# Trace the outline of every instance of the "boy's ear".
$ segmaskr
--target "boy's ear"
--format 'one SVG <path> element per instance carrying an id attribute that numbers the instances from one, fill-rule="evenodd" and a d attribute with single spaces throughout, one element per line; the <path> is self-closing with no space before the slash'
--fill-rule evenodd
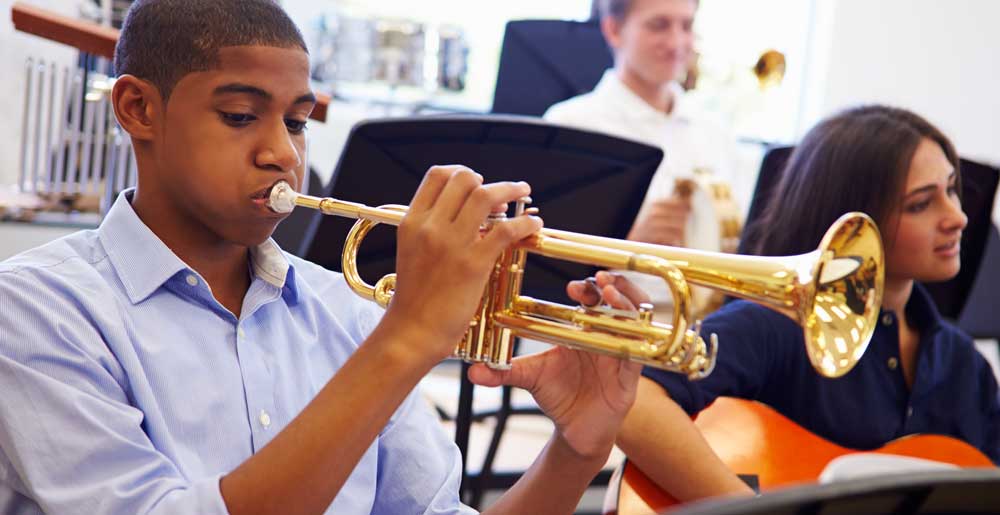
<path id="1" fill-rule="evenodd" d="M 620 38 L 621 23 L 612 16 L 603 16 L 600 21 L 600 25 L 601 31 L 607 43 L 613 50 L 617 50 L 620 46 L 621 36 Z"/>
<path id="2" fill-rule="evenodd" d="M 151 83 L 128 74 L 117 77 L 112 92 L 112 103 L 117 120 L 121 127 L 135 140 L 151 140 L 154 136 L 154 118 L 162 111 L 158 109 L 161 99 L 158 89 Z"/>

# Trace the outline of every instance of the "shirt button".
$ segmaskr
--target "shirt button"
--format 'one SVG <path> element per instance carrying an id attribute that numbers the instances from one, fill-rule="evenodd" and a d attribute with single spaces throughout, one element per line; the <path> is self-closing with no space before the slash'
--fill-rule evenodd
<path id="1" fill-rule="evenodd" d="M 884 314 L 882 317 L 882 323 L 887 326 L 888 326 L 892 325 L 893 321 L 893 320 L 892 316 L 888 314 Z"/>
<path id="2" fill-rule="evenodd" d="M 261 410 L 259 417 L 259 421 L 261 425 L 265 428 L 269 427 L 271 423 L 271 419 L 269 414 L 265 410 Z"/>
<path id="3" fill-rule="evenodd" d="M 891 357 L 889 358 L 888 359 L 887 364 L 890 370 L 896 370 L 896 369 L 898 365 L 898 359 L 895 357 Z"/>
<path id="4" fill-rule="evenodd" d="M 913 413 L 913 409 L 912 407 L 908 407 L 906 414 L 907 418 L 908 418 L 912 417 Z"/>
<path id="5" fill-rule="evenodd" d="M 240 339 L 245 339 L 245 333 L 242 328 L 238 328 L 237 330 L 237 334 Z"/>
<path id="6" fill-rule="evenodd" d="M 189 274 L 186 278 L 186 282 L 191 286 L 197 286 L 199 281 L 197 277 L 193 274 Z"/>

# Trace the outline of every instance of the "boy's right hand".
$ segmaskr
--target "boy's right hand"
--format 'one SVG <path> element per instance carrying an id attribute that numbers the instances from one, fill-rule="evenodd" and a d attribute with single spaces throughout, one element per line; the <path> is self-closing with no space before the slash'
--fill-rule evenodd
<path id="1" fill-rule="evenodd" d="M 407 337 L 399 342 L 410 346 L 415 341 L 426 340 L 433 348 L 413 345 L 417 358 L 433 364 L 450 355 L 465 333 L 474 315 L 495 262 L 506 248 L 541 229 L 541 219 L 533 216 L 520 216 L 495 225 L 486 235 L 481 234 L 480 227 L 491 213 L 506 208 L 507 204 L 529 194 L 531 188 L 525 183 L 504 182 L 484 185 L 482 176 L 463 166 L 435 166 L 428 171 L 398 229 L 396 290 L 383 321 L 401 329 Z"/>

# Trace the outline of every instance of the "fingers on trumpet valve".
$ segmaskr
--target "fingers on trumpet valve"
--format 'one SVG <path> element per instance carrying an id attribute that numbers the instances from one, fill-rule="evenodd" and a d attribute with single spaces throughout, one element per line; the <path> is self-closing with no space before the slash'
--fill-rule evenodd
<path id="1" fill-rule="evenodd" d="M 580 299 L 580 306 L 587 308 L 595 308 L 606 304 L 605 303 L 601 289 L 598 285 L 595 277 L 587 277 L 583 282 L 585 290 L 584 294 L 585 298 Z"/>
<path id="2" fill-rule="evenodd" d="M 629 298 L 615 290 L 617 297 L 610 301 L 606 299 L 601 287 L 595 277 L 589 277 L 578 283 L 583 285 L 584 290 L 580 296 L 579 303 L 581 307 L 588 310 L 599 311 L 609 315 L 636 319 L 648 323 L 653 321 L 653 304 L 646 302 L 640 302 L 636 308 Z"/>

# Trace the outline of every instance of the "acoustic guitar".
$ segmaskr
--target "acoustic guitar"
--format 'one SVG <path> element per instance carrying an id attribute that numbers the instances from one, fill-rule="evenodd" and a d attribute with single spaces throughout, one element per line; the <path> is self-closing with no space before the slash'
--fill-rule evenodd
<path id="1" fill-rule="evenodd" d="M 926 459 L 967 467 L 994 467 L 992 461 L 976 448 L 955 438 L 938 435 L 911 435 L 895 440 L 874 451 L 859 451 L 839 446 L 806 430 L 766 405 L 757 402 L 721 397 L 699 414 L 695 422 L 713 449 L 733 472 L 756 479 L 761 491 L 804 483 L 815 483 L 828 463 L 835 458 L 859 452 L 868 452 Z M 655 484 L 635 465 L 626 460 L 617 485 L 617 502 L 606 503 L 605 514 L 632 515 L 658 513 L 680 503 Z M 609 492 L 614 492 L 615 485 L 611 485 Z"/>

